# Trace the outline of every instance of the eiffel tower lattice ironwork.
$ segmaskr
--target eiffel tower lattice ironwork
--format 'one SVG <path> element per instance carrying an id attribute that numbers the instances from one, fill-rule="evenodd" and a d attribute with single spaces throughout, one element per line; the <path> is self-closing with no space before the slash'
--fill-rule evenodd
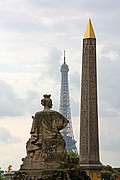
<path id="1" fill-rule="evenodd" d="M 59 110 L 61 114 L 69 120 L 69 123 L 66 128 L 64 128 L 61 132 L 66 143 L 66 147 L 67 151 L 73 151 L 77 153 L 78 152 L 76 146 L 76 141 L 75 141 L 73 132 L 71 116 L 70 104 L 69 91 L 68 74 L 69 69 L 67 63 L 66 65 L 65 56 L 65 50 L 64 53 L 64 62 L 61 66 L 61 70 L 60 68 L 61 74 L 61 85 L 60 102 L 60 106 Z"/>

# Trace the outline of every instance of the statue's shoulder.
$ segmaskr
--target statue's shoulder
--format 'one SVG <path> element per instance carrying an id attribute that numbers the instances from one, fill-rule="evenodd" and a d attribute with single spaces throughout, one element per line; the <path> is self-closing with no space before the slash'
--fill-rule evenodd
<path id="1" fill-rule="evenodd" d="M 57 111 L 53 111 L 53 114 L 58 117 L 64 119 L 66 119 L 61 113 Z"/>
<path id="2" fill-rule="evenodd" d="M 35 113 L 35 117 L 36 117 L 40 116 L 43 112 L 44 111 L 40 111 Z"/>
<path id="3" fill-rule="evenodd" d="M 55 111 L 51 110 L 42 110 L 44 111 L 40 111 L 35 113 L 35 117 L 44 116 L 42 115 L 46 116 L 45 115 L 55 114 Z"/>
<path id="4" fill-rule="evenodd" d="M 41 118 L 46 116 L 49 117 L 50 116 L 51 118 L 51 115 L 53 119 L 57 119 L 55 118 L 60 119 L 64 121 L 68 121 L 62 114 L 57 111 L 53 110 L 44 110 L 42 111 L 36 112 L 35 115 L 35 119 L 36 119 L 40 118 L 41 120 Z"/>

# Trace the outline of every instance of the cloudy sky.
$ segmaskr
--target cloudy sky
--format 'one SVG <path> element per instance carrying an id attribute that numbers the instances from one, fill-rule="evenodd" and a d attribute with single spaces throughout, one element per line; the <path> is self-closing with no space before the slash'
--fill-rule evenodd
<path id="1" fill-rule="evenodd" d="M 108 164 L 114 167 L 120 167 L 120 79 L 120 25 L 119 21 L 120 13 L 120 1 L 118 0 L 111 1 L 107 0 L 95 1 L 97 0 L 60 0 L 0 0 L 0 166 L 5 170 L 9 164 L 12 164 L 15 170 L 19 169 L 21 162 L 21 158 L 25 157 L 26 151 L 25 146 L 26 142 L 30 136 L 30 131 L 32 120 L 31 116 L 35 114 L 35 112 L 42 109 L 40 101 L 44 93 L 48 93 L 52 95 L 53 105 L 53 109 L 58 110 L 59 108 L 60 84 L 60 67 L 63 62 L 63 51 L 66 50 L 66 61 L 69 66 L 69 75 L 70 93 L 71 109 L 75 139 L 78 141 L 76 146 L 79 146 L 79 130 L 80 98 L 81 63 L 82 51 L 82 40 L 86 27 L 89 18 L 91 18 L 97 39 L 98 91 L 100 145 L 100 159 L 103 164 Z"/>

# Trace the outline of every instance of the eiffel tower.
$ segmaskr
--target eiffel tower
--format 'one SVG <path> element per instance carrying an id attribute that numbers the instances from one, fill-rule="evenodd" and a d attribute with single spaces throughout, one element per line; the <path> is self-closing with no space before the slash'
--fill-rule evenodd
<path id="1" fill-rule="evenodd" d="M 65 56 L 65 50 L 64 52 L 64 62 L 61 67 L 60 72 L 61 70 L 61 85 L 60 102 L 60 106 L 59 110 L 61 114 L 69 120 L 69 123 L 66 128 L 63 129 L 62 132 L 61 132 L 66 143 L 66 147 L 67 151 L 73 151 L 77 153 L 78 153 L 76 146 L 76 140 L 75 142 L 72 126 L 71 113 L 70 106 L 69 89 L 68 77 L 68 73 L 69 69 L 67 63 L 66 65 Z"/>

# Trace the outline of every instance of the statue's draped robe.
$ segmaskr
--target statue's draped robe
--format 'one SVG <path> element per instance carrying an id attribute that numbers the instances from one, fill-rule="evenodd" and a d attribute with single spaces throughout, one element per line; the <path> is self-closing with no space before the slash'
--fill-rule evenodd
<path id="1" fill-rule="evenodd" d="M 32 152 L 41 148 L 43 138 L 44 139 L 56 139 L 61 137 L 61 135 L 59 131 L 64 128 L 65 128 L 68 123 L 68 121 L 64 116 L 59 113 L 55 111 L 49 110 L 50 111 L 45 111 L 37 112 L 33 118 L 33 121 L 31 131 L 31 137 L 27 143 L 27 154 Z"/>
<path id="2" fill-rule="evenodd" d="M 61 130 L 67 126 L 68 122 L 68 120 L 62 115 L 59 112 L 53 111 L 49 109 L 45 110 L 36 113 L 33 119 L 32 127 L 30 132 L 31 136 L 27 142 L 26 145 L 27 156 L 21 160 L 23 161 L 19 171 L 17 172 L 16 177 L 20 180 L 25 178 L 23 178 L 24 174 L 27 177 L 26 180 L 31 180 L 34 176 L 36 180 L 42 178 L 40 177 L 45 177 L 45 178 L 52 175 L 57 170 L 60 175 L 62 170 L 63 174 L 67 169 L 72 169 L 79 166 L 78 161 L 77 164 L 73 162 L 70 162 L 70 159 L 68 158 L 67 151 L 65 147 L 65 142 L 60 132 L 60 130 Z"/>

